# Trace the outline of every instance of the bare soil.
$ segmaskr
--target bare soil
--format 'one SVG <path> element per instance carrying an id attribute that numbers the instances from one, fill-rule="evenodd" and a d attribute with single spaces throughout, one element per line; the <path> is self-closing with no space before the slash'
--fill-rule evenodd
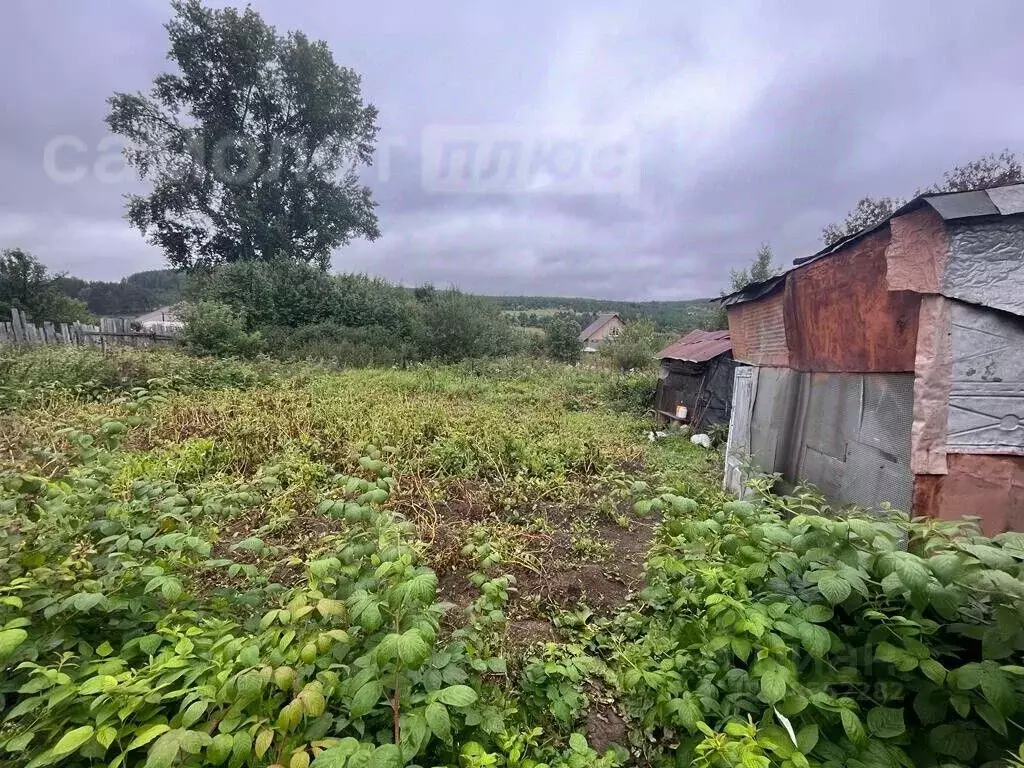
<path id="1" fill-rule="evenodd" d="M 658 516 L 637 517 L 625 503 L 618 511 L 621 519 L 629 520 L 628 530 L 597 510 L 597 504 L 572 509 L 551 505 L 520 514 L 497 512 L 475 495 L 476 488 L 461 486 L 452 490 L 459 495 L 434 504 L 427 515 L 422 507 L 399 504 L 399 508 L 417 523 L 427 544 L 426 557 L 439 576 L 439 598 L 456 606 L 449 618 L 454 625 L 479 593 L 467 580 L 475 565 L 460 553 L 475 527 L 482 525 L 499 551 L 509 551 L 499 570 L 515 577 L 507 612 L 509 623 L 505 641 L 512 649 L 557 639 L 550 617 L 561 610 L 574 610 L 585 606 L 598 614 L 611 614 L 643 585 L 643 566 Z"/>

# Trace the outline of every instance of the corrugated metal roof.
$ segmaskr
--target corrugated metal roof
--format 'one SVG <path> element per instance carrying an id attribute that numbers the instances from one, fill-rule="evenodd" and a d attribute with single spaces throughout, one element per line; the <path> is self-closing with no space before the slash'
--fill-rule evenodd
<path id="1" fill-rule="evenodd" d="M 850 244 L 886 226 L 891 219 L 928 204 L 945 221 L 989 216 L 1010 215 L 1024 213 L 1024 183 L 986 189 L 959 192 L 931 193 L 918 196 L 884 219 L 871 226 L 846 237 L 810 256 L 794 259 L 794 265 L 803 265 L 830 255 Z"/>
<path id="2" fill-rule="evenodd" d="M 656 357 L 660 359 L 671 359 L 692 362 L 703 362 L 730 351 L 732 347 L 729 331 L 725 330 L 717 331 L 707 331 L 699 329 L 692 331 L 659 352 Z"/>
<path id="3" fill-rule="evenodd" d="M 933 193 L 918 196 L 884 219 L 871 226 L 843 238 L 812 255 L 794 259 L 793 264 L 799 268 L 831 255 L 888 225 L 891 219 L 928 205 L 945 221 L 984 217 L 1017 215 L 1024 213 L 1024 183 L 984 189 L 961 192 Z M 717 299 L 724 307 L 756 300 L 771 294 L 783 287 L 790 270 L 782 275 L 750 285 L 741 290 Z"/>
<path id="4" fill-rule="evenodd" d="M 602 313 L 597 316 L 597 318 L 580 333 L 579 338 L 580 342 L 585 342 L 595 333 L 607 323 L 615 318 L 622 318 L 616 313 Z"/>
<path id="5" fill-rule="evenodd" d="M 725 306 L 752 301 L 770 295 L 783 286 L 789 270 L 783 274 L 772 277 L 760 282 L 752 283 L 740 290 L 715 300 Z"/>

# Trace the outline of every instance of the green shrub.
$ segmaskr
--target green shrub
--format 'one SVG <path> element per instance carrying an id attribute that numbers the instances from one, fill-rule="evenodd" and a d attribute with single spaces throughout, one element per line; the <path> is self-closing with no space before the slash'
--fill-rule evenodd
<path id="1" fill-rule="evenodd" d="M 427 287 L 416 291 L 422 306 L 422 316 L 419 324 L 418 347 L 423 359 L 453 362 L 465 359 L 508 355 L 515 351 L 512 331 L 506 319 L 502 316 L 494 303 L 482 297 L 470 295 L 453 288 L 440 291 Z"/>
<path id="2" fill-rule="evenodd" d="M 582 354 L 582 344 L 579 338 L 581 328 L 575 316 L 570 313 L 558 313 L 545 323 L 544 329 L 545 333 L 545 353 L 554 360 L 569 363 L 578 363 Z"/>
<path id="3" fill-rule="evenodd" d="M 383 326 L 347 327 L 328 322 L 292 328 L 282 327 L 266 328 L 263 332 L 263 348 L 267 353 L 284 359 L 324 361 L 340 367 L 391 366 L 404 364 L 414 359 L 417 351 L 409 339 L 396 335 Z"/>
<path id="4" fill-rule="evenodd" d="M 669 493 L 638 504 L 641 512 L 656 507 L 665 512 L 663 535 L 648 561 L 644 613 L 624 617 L 600 643 L 607 649 L 629 714 L 654 741 L 679 743 L 678 764 L 701 766 L 998 766 L 1021 741 L 1018 723 L 1024 702 L 1024 533 L 1005 533 L 989 540 L 967 524 L 910 520 L 898 514 L 833 517 L 792 512 L 796 506 L 828 511 L 820 499 L 775 497 L 764 491 L 760 503 L 734 501 L 712 506 Z"/>
<path id="5" fill-rule="evenodd" d="M 247 332 L 244 318 L 228 305 L 209 301 L 203 301 L 195 304 L 186 305 L 183 318 L 185 326 L 181 337 L 182 345 L 192 353 L 203 355 L 251 357 L 259 350 L 260 336 L 258 332 Z"/>
<path id="6" fill-rule="evenodd" d="M 619 334 L 603 343 L 599 349 L 599 354 L 613 369 L 624 372 L 632 370 L 648 370 L 654 367 L 654 356 L 658 348 L 658 339 L 653 323 L 648 320 L 638 320 L 628 324 Z"/>
<path id="7" fill-rule="evenodd" d="M 617 410 L 640 415 L 646 414 L 652 407 L 657 387 L 657 378 L 654 373 L 640 372 L 635 372 L 613 376 L 603 385 L 603 396 L 610 406 Z"/>

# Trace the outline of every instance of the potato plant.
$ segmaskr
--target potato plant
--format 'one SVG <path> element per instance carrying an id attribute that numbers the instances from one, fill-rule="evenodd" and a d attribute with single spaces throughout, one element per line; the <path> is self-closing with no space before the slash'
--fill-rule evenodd
<path id="1" fill-rule="evenodd" d="M 514 698 L 508 695 L 505 661 L 495 654 L 512 578 L 496 572 L 498 558 L 484 540 L 469 546 L 479 570 L 470 577 L 480 593 L 458 631 L 439 640 L 439 619 L 452 607 L 437 601 L 437 577 L 424 563 L 414 526 L 390 508 L 397 483 L 393 461 L 430 468 L 437 447 L 423 454 L 413 441 L 377 449 L 358 428 L 334 435 L 349 404 L 318 406 L 322 427 L 295 435 L 290 426 L 308 414 L 267 408 L 267 397 L 280 406 L 310 383 L 288 379 L 248 388 L 208 388 L 167 377 L 113 393 L 58 388 L 44 401 L 23 397 L 10 423 L 26 427 L 22 455 L 0 468 L 0 765 L 48 766 L 327 766 L 457 765 L 576 766 L 602 760 L 577 734 L 573 741 L 524 726 Z M 544 454 L 504 434 L 474 467 L 508 476 L 510 486 L 565 469 L 555 450 Z M 276 532 L 299 521 L 326 531 L 297 550 Z M 245 404 L 232 425 L 209 417 L 220 403 Z M 204 434 L 198 434 L 190 408 L 199 398 L 205 406 Z M 383 417 L 362 411 L 374 428 Z M 240 522 L 263 519 L 256 531 Z M 305 389 L 296 399 L 311 407 Z"/>

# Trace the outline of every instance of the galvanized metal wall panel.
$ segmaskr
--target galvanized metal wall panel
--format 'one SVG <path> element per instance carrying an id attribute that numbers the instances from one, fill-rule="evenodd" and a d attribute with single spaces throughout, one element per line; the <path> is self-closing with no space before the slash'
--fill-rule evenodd
<path id="1" fill-rule="evenodd" d="M 787 472 L 791 463 L 788 453 L 788 440 L 795 420 L 800 374 L 788 368 L 765 368 L 760 369 L 755 393 L 750 431 L 750 453 L 755 465 L 767 472 Z"/>
<path id="2" fill-rule="evenodd" d="M 874 508 L 886 503 L 901 509 L 910 509 L 913 477 L 909 467 L 914 378 L 912 374 L 818 374 L 805 375 L 803 382 L 808 391 L 802 401 L 803 415 L 793 423 L 799 432 L 792 444 L 797 456 L 792 478 L 806 480 L 814 484 L 832 501 Z"/>
<path id="3" fill-rule="evenodd" d="M 804 430 L 804 446 L 820 453 L 842 461 L 846 460 L 846 444 L 851 435 L 856 434 L 860 422 L 862 382 L 859 376 L 850 376 L 839 374 L 812 374 L 810 395 Z"/>
<path id="4" fill-rule="evenodd" d="M 947 451 L 963 453 L 996 453 L 1024 455 L 1024 319 L 957 302 L 952 302 L 952 343 L 953 357 L 947 425 Z"/>
<path id="5" fill-rule="evenodd" d="M 814 484 L 832 501 L 876 508 L 885 503 L 900 509 L 910 509 L 913 481 L 909 465 L 914 393 L 914 374 L 809 374 L 782 368 L 737 368 L 733 391 L 733 413 L 726 459 L 725 489 L 738 493 L 743 489 L 741 469 L 748 456 L 760 471 L 781 473 L 788 481 L 806 480 Z"/>
<path id="6" fill-rule="evenodd" d="M 963 301 L 995 308 L 1024 316 L 1024 217 L 1014 216 L 989 221 L 949 222 L 947 226 L 950 237 L 951 254 L 942 282 L 943 295 Z"/>
<path id="7" fill-rule="evenodd" d="M 731 415 L 727 443 L 723 487 L 726 491 L 739 495 L 743 494 L 745 480 L 743 468 L 749 459 L 752 411 L 759 370 L 757 367 L 737 366 L 734 373 Z"/>

